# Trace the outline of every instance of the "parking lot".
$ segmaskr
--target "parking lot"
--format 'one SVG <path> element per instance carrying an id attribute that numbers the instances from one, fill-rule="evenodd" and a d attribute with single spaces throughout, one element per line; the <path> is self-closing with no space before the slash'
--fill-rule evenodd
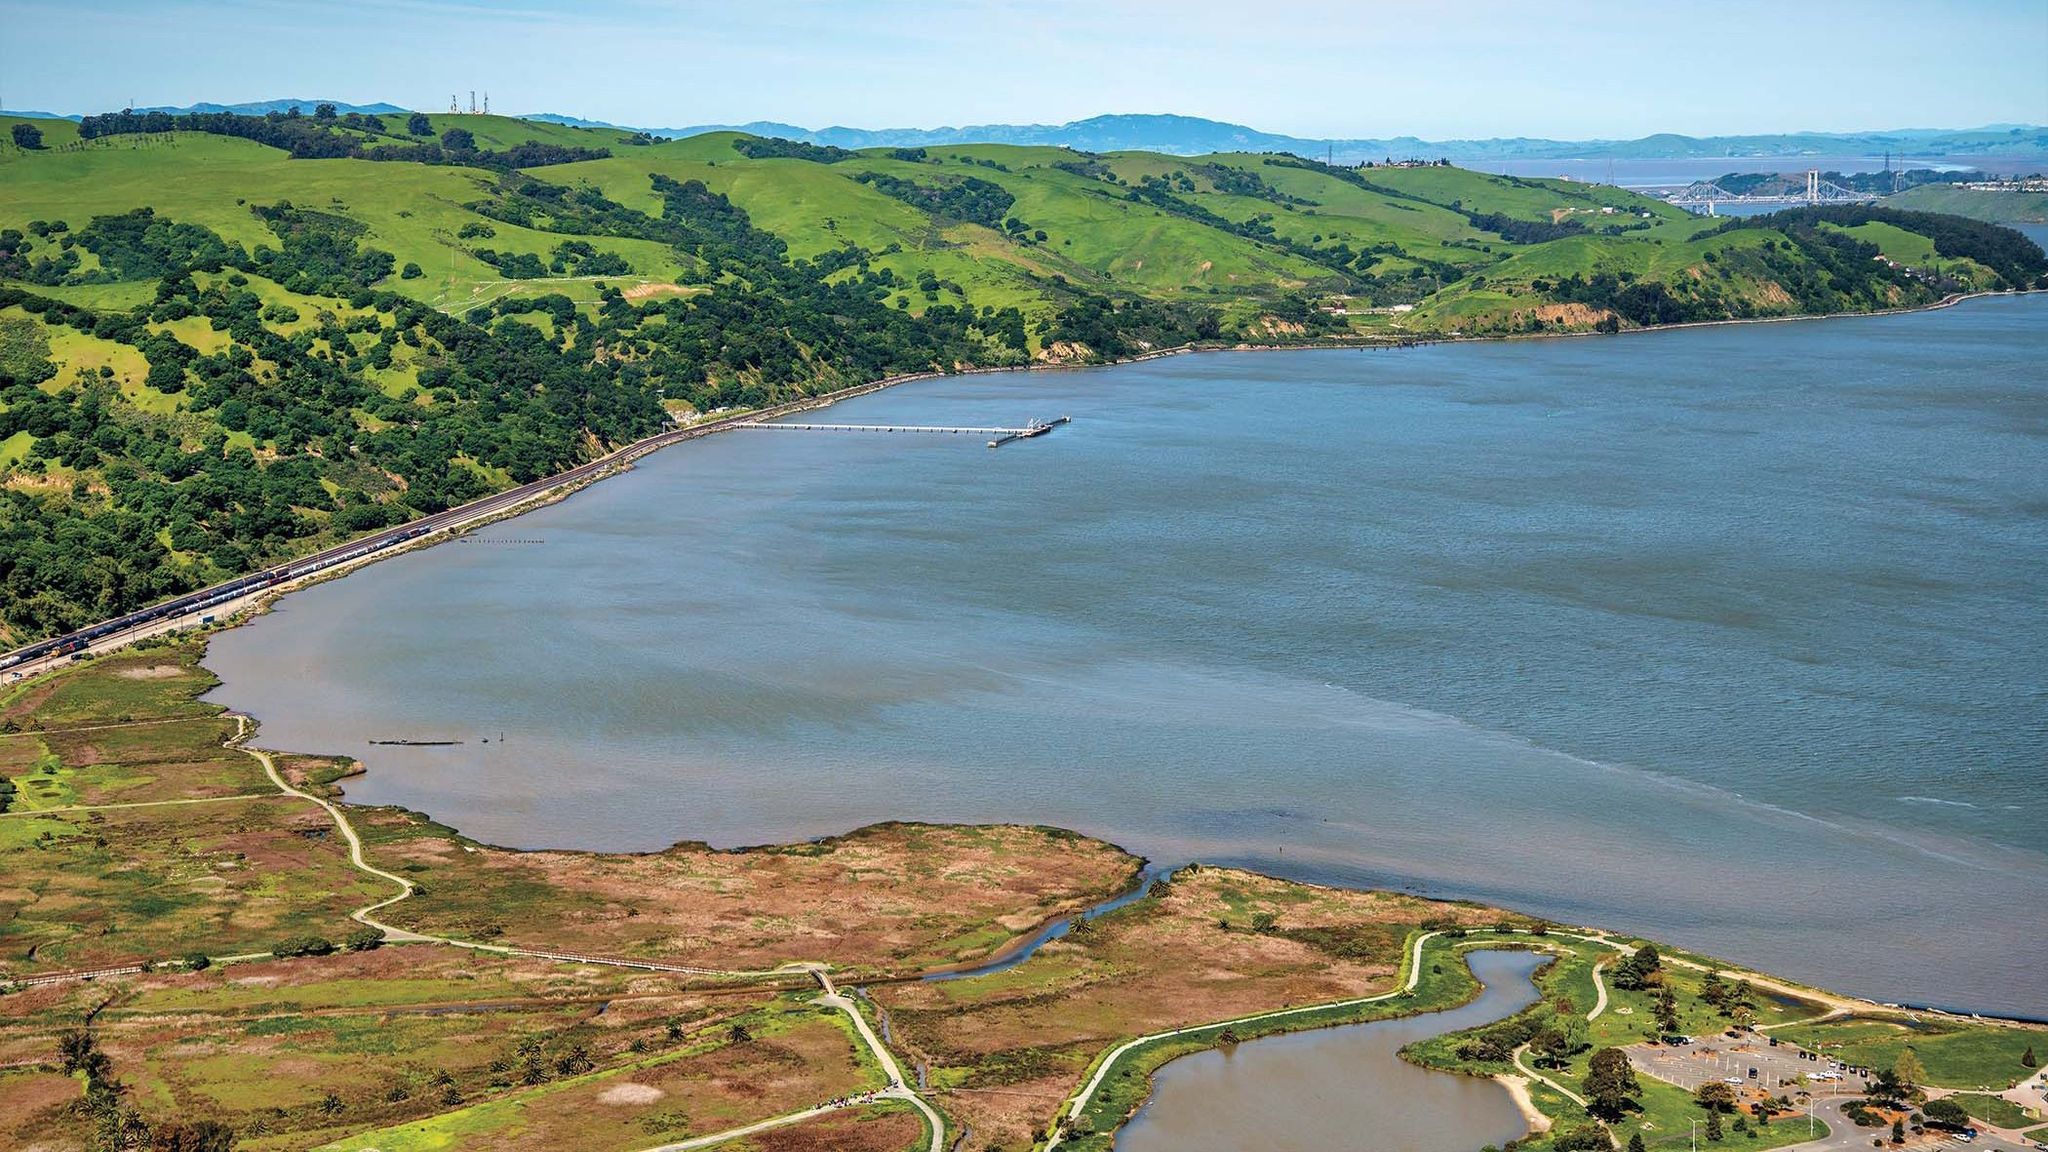
<path id="1" fill-rule="evenodd" d="M 1805 1091 L 1817 1097 L 1860 1096 L 1867 1088 L 1866 1077 L 1827 1058 L 1809 1058 L 1809 1054 L 1789 1045 L 1772 1046 L 1766 1037 L 1748 1033 L 1738 1038 L 1719 1034 L 1681 1046 L 1639 1044 L 1629 1047 L 1629 1056 L 1641 1070 L 1692 1091 L 1707 1081 L 1727 1081 L 1746 1100 L 1758 1095 L 1783 1096 Z"/>
<path id="2" fill-rule="evenodd" d="M 1858 1127 L 1841 1112 L 1842 1106 L 1865 1095 L 1868 1081 L 1862 1070 L 1846 1067 L 1822 1055 L 1807 1053 L 1788 1044 L 1772 1046 L 1766 1036 L 1717 1034 L 1682 1045 L 1635 1044 L 1625 1050 L 1638 1072 L 1692 1091 L 1714 1080 L 1729 1083 L 1744 1107 L 1766 1096 L 1787 1098 L 1795 1104 L 1802 1118 L 1779 1116 L 1774 1125 L 1799 1124 L 1808 1112 L 1831 1131 L 1822 1143 L 1795 1145 L 1803 1152 L 1872 1148 L 1872 1140 L 1888 1133 Z M 1969 1142 L 1959 1136 L 1931 1132 L 1904 1145 L 1907 1152 L 1941 1149 L 1992 1150 L 1996 1152 L 2028 1152 L 2026 1145 L 1986 1135 Z"/>

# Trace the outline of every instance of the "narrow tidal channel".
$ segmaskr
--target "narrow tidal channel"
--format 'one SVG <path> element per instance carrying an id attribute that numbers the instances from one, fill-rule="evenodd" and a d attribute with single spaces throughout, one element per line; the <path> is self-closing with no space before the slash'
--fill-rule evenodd
<path id="1" fill-rule="evenodd" d="M 1548 958 L 1533 952 L 1491 950 L 1470 952 L 1468 960 L 1484 991 L 1474 1001 L 1447 1011 L 1378 1022 L 1271 1037 L 1194 1055 L 1171 1063 L 1159 1072 L 1153 1095 L 1117 1137 L 1117 1152 L 1235 1152 L 1255 1148 L 1278 1152 L 1333 1152 L 1350 1149 L 1378 1152 L 1441 1152 L 1503 1143 L 1526 1133 L 1526 1124 L 1505 1088 L 1495 1082 L 1422 1069 L 1399 1059 L 1398 1051 L 1411 1042 L 1507 1018 L 1539 998 L 1531 978 Z"/>

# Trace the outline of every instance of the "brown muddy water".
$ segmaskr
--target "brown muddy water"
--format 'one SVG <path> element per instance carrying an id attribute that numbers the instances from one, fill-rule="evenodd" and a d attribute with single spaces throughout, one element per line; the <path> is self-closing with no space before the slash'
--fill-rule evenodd
<path id="1" fill-rule="evenodd" d="M 1477 999 L 1452 1010 L 1392 1020 L 1277 1036 L 1199 1054 L 1168 1064 L 1157 1076 L 1154 1094 L 1117 1137 L 1116 1152 L 1333 1152 L 1370 1149 L 1374 1152 L 1440 1152 L 1501 1144 L 1525 1134 L 1527 1126 L 1504 1086 L 1492 1081 L 1427 1070 L 1401 1060 L 1397 1053 L 1406 1044 L 1509 1017 L 1538 999 L 1531 977 L 1549 958 L 1534 952 L 1490 950 L 1470 953 L 1468 963 L 1485 988 Z"/>

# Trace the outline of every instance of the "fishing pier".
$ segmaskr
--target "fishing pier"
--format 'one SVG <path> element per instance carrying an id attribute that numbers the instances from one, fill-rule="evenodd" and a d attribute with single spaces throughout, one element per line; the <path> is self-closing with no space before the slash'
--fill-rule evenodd
<path id="1" fill-rule="evenodd" d="M 894 433 L 910 433 L 988 436 L 988 447 L 995 448 L 1014 441 L 1042 436 L 1059 426 L 1071 422 L 1071 417 L 1062 416 L 1050 421 L 1034 421 L 1024 427 L 1009 428 L 946 426 L 843 424 L 778 422 L 746 422 L 733 426 L 739 429 L 836 432 Z"/>

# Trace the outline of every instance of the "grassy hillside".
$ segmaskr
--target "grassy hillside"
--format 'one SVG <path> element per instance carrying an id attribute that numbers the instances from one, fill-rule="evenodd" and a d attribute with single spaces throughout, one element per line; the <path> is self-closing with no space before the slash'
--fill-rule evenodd
<path id="1" fill-rule="evenodd" d="M 0 144 L 0 645 L 47 635 L 565 466 L 660 427 L 666 410 L 750 407 L 905 370 L 1110 359 L 1161 346 L 1624 329 L 1676 322 L 1910 306 L 1959 290 L 2035 285 L 2048 270 L 2039 249 L 2013 233 L 1947 216 L 1859 208 L 1812 210 L 1739 221 L 1704 220 L 1616 188 L 1435 167 L 1350 169 L 1274 153 L 1190 157 L 991 145 L 852 151 L 724 133 L 666 142 L 627 133 L 481 116 L 168 117 L 126 114 L 39 123 L 41 147 Z"/>
<path id="2" fill-rule="evenodd" d="M 1996 223 L 2048 224 L 2048 192 L 1976 191 L 1938 184 L 1918 187 L 1888 198 L 1884 202 L 1887 206 L 1912 210 L 1950 214 Z"/>

